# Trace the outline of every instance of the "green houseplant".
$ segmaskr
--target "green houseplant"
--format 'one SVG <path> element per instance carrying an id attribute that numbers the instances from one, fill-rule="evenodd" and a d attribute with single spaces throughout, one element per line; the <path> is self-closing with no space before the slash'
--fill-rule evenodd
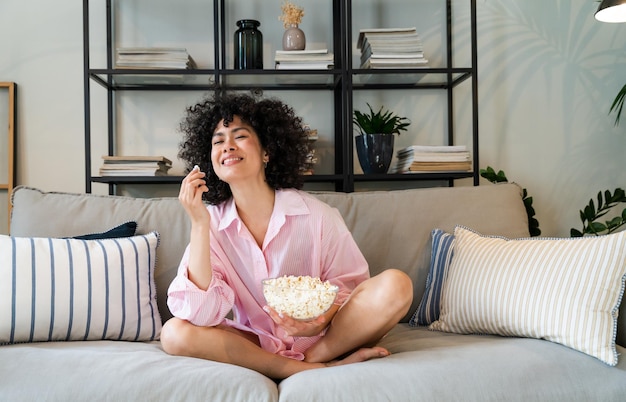
<path id="1" fill-rule="evenodd" d="M 402 117 L 388 110 L 384 110 L 382 105 L 378 111 L 374 111 L 369 103 L 367 103 L 369 111 L 364 113 L 358 110 L 354 110 L 353 118 L 353 122 L 359 134 L 355 138 L 355 140 L 359 162 L 365 174 L 380 173 L 386 173 L 390 165 L 393 156 L 394 138 L 394 134 L 400 135 L 401 131 L 405 131 L 410 124 L 410 120 L 406 117 Z"/>

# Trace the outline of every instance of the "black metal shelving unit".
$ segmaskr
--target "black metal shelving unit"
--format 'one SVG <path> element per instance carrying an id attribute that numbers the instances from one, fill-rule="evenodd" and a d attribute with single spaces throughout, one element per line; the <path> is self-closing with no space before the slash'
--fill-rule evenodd
<path id="1" fill-rule="evenodd" d="M 332 0 L 333 18 L 333 49 L 335 56 L 334 70 L 233 70 L 226 66 L 226 0 L 213 0 L 213 32 L 215 44 L 215 68 L 188 70 L 127 70 L 114 68 L 114 0 L 106 0 L 106 25 L 107 45 L 106 68 L 91 68 L 90 59 L 89 0 L 83 0 L 84 99 L 85 127 L 85 191 L 91 192 L 93 183 L 109 184 L 109 193 L 114 194 L 118 184 L 177 184 L 182 180 L 182 176 L 128 177 L 108 177 L 92 176 L 91 123 L 91 84 L 99 85 L 107 89 L 107 131 L 108 155 L 115 155 L 115 91 L 195 91 L 228 90 L 329 91 L 333 93 L 335 174 L 306 176 L 306 182 L 333 183 L 335 191 L 354 192 L 356 182 L 447 181 L 451 187 L 456 179 L 473 178 L 474 186 L 479 183 L 477 57 L 476 28 L 476 0 L 470 0 L 471 67 L 454 67 L 452 49 L 452 0 L 446 0 L 446 66 L 437 68 L 366 70 L 352 68 L 352 0 Z M 454 88 L 466 80 L 471 80 L 473 172 L 461 172 L 363 175 L 354 173 L 354 148 L 352 115 L 353 109 L 353 92 L 361 90 L 407 90 L 436 89 L 447 91 L 448 144 L 454 144 L 454 125 L 453 100 Z M 160 81 L 146 82 L 145 76 L 157 75 Z M 367 75 L 372 78 L 366 84 L 359 78 Z M 306 82 L 298 82 L 298 76 L 306 77 Z M 395 77 L 391 83 L 388 77 Z M 183 80 L 175 79 L 184 76 Z"/>

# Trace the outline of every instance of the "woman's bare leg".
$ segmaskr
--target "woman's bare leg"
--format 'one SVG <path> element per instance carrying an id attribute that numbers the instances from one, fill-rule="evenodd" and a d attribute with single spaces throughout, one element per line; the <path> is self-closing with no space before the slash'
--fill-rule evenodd
<path id="1" fill-rule="evenodd" d="M 412 297 L 412 284 L 408 276 L 398 270 L 387 270 L 381 274 L 364 282 L 356 288 L 348 301 L 336 314 L 325 336 L 307 350 L 304 362 L 265 351 L 258 345 L 258 338 L 251 334 L 227 326 L 207 327 L 196 326 L 184 320 L 173 318 L 166 322 L 161 333 L 161 344 L 166 352 L 173 355 L 196 357 L 219 362 L 234 364 L 254 370 L 271 378 L 282 379 L 304 370 L 360 362 L 389 355 L 385 349 L 378 347 L 357 349 L 363 346 L 375 343 L 391 329 L 408 310 Z M 334 360 L 356 349 L 357 350 L 342 360 Z"/>
<path id="2" fill-rule="evenodd" d="M 233 364 L 248 368 L 259 372 L 271 378 L 282 379 L 301 371 L 335 365 L 345 364 L 368 360 L 380 356 L 378 351 L 368 351 L 362 352 L 343 361 L 337 361 L 327 364 L 320 362 L 312 363 L 293 359 L 265 351 L 258 344 L 258 340 L 252 335 L 227 326 L 207 327 L 198 327 L 184 320 L 172 318 L 164 325 L 161 335 L 161 342 L 164 349 L 168 354 L 201 358 L 214 361 Z"/>
<path id="3" fill-rule="evenodd" d="M 412 301 L 412 282 L 408 276 L 400 270 L 388 269 L 360 284 L 354 291 L 348 300 L 335 315 L 324 337 L 306 351 L 305 356 L 305 362 L 327 362 L 361 347 L 374 344 L 396 325 L 399 320 L 407 313 Z M 384 356 L 389 353 L 382 348 L 359 349 L 345 359 L 346 363 L 353 359 L 359 359 L 362 354 Z"/>

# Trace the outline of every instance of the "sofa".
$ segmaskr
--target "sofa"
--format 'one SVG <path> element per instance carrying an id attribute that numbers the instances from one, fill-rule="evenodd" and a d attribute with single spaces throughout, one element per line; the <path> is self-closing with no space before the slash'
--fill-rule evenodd
<path id="1" fill-rule="evenodd" d="M 448 401 L 626 401 L 626 310 L 621 300 L 624 289 L 624 235 L 577 239 L 529 239 L 527 217 L 519 185 L 506 184 L 345 193 L 311 192 L 317 197 L 338 209 L 369 263 L 372 276 L 389 267 L 406 271 L 414 281 L 414 301 L 407 315 L 379 343 L 391 352 L 390 356 L 356 364 L 305 371 L 278 382 L 251 370 L 226 364 L 165 354 L 157 338 L 161 323 L 171 317 L 166 305 L 166 293 L 188 241 L 190 225 L 182 208 L 174 197 L 144 199 L 120 196 L 51 192 L 20 186 L 12 194 L 11 236 L 4 236 L 0 250 L 2 281 L 0 292 L 0 401 Z M 128 222 L 137 222 L 136 235 L 112 240 L 99 235 Z M 52 263 L 51 249 L 57 257 L 69 250 L 74 258 L 86 258 L 85 263 Z M 598 271 L 609 265 L 606 283 L 595 283 L 601 273 L 584 271 L 592 264 Z M 522 328 L 533 317 L 551 329 Z M 589 326 L 593 328 L 582 344 L 573 339 Z M 552 256 L 536 266 L 528 261 L 543 253 Z M 435 237 L 453 240 L 442 254 L 443 243 L 435 244 Z M 127 307 L 122 314 L 111 300 L 120 298 Z M 85 331 L 82 313 L 89 316 L 90 329 Z M 603 318 L 596 315 L 599 303 L 605 311 Z M 575 288 L 584 293 L 584 300 L 576 299 Z M 95 238 L 86 240 L 73 237 L 94 234 Z M 476 309 L 483 315 L 470 323 Z M 98 327 L 105 315 L 108 329 Z M 18 256 L 29 263 L 12 263 Z M 559 325 L 544 324 L 543 316 Z M 569 265 L 581 270 L 570 275 Z M 551 292 L 566 283 L 562 293 Z M 510 267 L 522 268 L 508 276 Z M 14 260 L 1 256 L 13 253 Z M 591 278 L 581 285 L 583 275 Z M 492 322 L 500 314 L 502 322 Z"/>

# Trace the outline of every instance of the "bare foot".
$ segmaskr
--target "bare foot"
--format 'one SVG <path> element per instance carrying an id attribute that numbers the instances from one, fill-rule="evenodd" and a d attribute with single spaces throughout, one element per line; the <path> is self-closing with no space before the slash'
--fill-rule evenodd
<path id="1" fill-rule="evenodd" d="M 376 358 L 381 358 L 390 355 L 390 353 L 387 349 L 380 347 L 373 347 L 371 348 L 362 348 L 356 351 L 349 355 L 345 358 L 340 360 L 335 360 L 327 363 L 327 367 L 337 366 L 361 362 Z"/>

